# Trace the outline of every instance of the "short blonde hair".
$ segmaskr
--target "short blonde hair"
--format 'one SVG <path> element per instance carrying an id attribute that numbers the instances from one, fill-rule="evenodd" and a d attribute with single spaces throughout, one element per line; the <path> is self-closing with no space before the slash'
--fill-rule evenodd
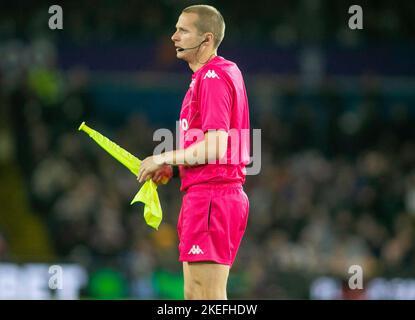
<path id="1" fill-rule="evenodd" d="M 225 31 L 225 23 L 222 15 L 217 9 L 212 6 L 206 5 L 193 5 L 185 8 L 181 13 L 194 13 L 198 15 L 198 19 L 195 23 L 198 30 L 202 33 L 211 32 L 214 36 L 214 45 L 216 50 L 221 43 L 224 37 Z"/>

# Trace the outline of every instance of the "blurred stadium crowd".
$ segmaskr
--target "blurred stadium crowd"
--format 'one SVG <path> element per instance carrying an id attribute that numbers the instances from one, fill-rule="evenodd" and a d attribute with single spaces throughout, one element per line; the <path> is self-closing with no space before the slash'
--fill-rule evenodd
<path id="1" fill-rule="evenodd" d="M 413 20 L 414 4 L 409 1 L 398 1 L 392 4 L 386 0 L 366 2 L 361 3 L 364 10 L 364 32 L 350 33 L 344 21 L 349 18 L 348 8 L 355 3 L 345 0 L 332 1 L 324 0 L 311 1 L 303 0 L 289 2 L 281 0 L 263 0 L 254 5 L 240 5 L 239 1 L 232 0 L 228 1 L 208 1 L 207 3 L 218 6 L 227 19 L 227 41 L 263 43 L 269 41 L 283 45 L 302 44 L 307 40 L 319 41 L 353 43 L 370 40 L 383 39 L 397 41 L 412 37 L 415 24 Z M 166 31 L 172 32 L 181 8 L 200 2 L 183 0 L 162 0 L 150 2 L 138 0 L 132 1 L 90 0 L 86 1 L 67 1 L 62 3 L 65 15 L 63 35 L 76 42 L 86 42 L 97 39 L 104 41 L 113 40 L 137 39 L 143 41 L 166 36 Z M 44 0 L 34 2 L 20 1 L 2 4 L 0 35 L 5 36 L 16 34 L 32 37 L 45 31 L 45 22 L 50 16 L 47 9 L 51 4 Z"/>
<path id="2" fill-rule="evenodd" d="M 275 299 L 284 298 L 308 298 L 310 282 L 317 276 L 331 275 L 344 280 L 350 265 L 362 265 L 366 279 L 377 277 L 414 277 L 415 252 L 414 237 L 415 207 L 415 130 L 413 125 L 415 96 L 407 87 L 414 88 L 413 79 L 389 89 L 390 80 L 366 73 L 352 78 L 358 89 L 350 90 L 349 86 L 336 78 L 326 77 L 314 87 L 305 89 L 297 75 L 261 78 L 269 90 L 258 90 L 256 74 L 246 74 L 247 86 L 251 106 L 252 128 L 262 128 L 262 170 L 258 176 L 249 176 L 245 186 L 251 205 L 248 229 L 230 279 L 229 294 L 231 298 Z M 78 263 L 97 275 L 99 270 L 113 270 L 120 277 L 119 286 L 106 295 L 91 283 L 84 293 L 85 297 L 143 298 L 180 298 L 182 288 L 180 282 L 181 265 L 177 260 L 176 222 L 181 203 L 178 180 L 159 188 L 164 215 L 163 223 L 157 232 L 144 224 L 142 207 L 128 205 L 140 185 L 130 173 L 76 130 L 83 120 L 139 157 L 150 155 L 156 145 L 151 136 L 158 127 L 144 112 L 130 112 L 120 121 L 111 123 L 111 115 L 97 117 L 99 106 L 91 93 L 95 75 L 86 69 L 64 69 L 59 66 L 59 55 L 52 40 L 47 40 L 0 48 L 9 58 L 0 60 L 0 146 L 1 200 L 5 205 L 0 215 L 0 261 L 62 261 Z M 70 7 L 75 12 L 66 23 L 65 31 L 71 37 L 99 37 L 99 32 L 118 40 L 127 35 L 145 38 L 151 35 L 164 35 L 176 21 L 171 9 L 184 6 L 184 1 L 160 1 L 142 8 L 138 1 L 135 8 L 116 4 L 82 10 Z M 295 32 L 288 27 L 295 16 L 294 4 L 280 1 L 273 11 L 255 7 L 263 23 L 259 24 L 254 14 L 239 30 L 241 36 L 263 41 L 269 36 L 277 40 L 293 39 Z M 396 32 L 403 38 L 409 36 L 406 30 L 413 30 L 413 19 L 404 19 L 409 1 L 385 15 L 379 0 L 374 21 L 386 20 L 384 24 L 370 24 L 373 11 L 368 16 L 368 37 Z M 28 34 L 21 26 L 28 27 L 9 12 L 8 23 L 1 23 L 0 34 Z M 229 41 L 238 41 L 237 22 L 248 15 L 240 11 L 253 9 L 238 5 L 229 22 Z M 325 23 L 332 24 L 339 21 L 329 2 L 325 2 Z M 34 229 L 31 215 L 35 215 L 42 226 Z M 331 32 L 331 38 L 341 28 L 322 28 Z M 32 14 L 33 24 L 40 23 L 35 18 L 44 13 Z M 179 112 L 179 106 L 155 106 L 161 108 L 176 108 Z M 13 230 L 26 230 L 25 236 Z M 230 11 L 231 2 L 222 9 Z M 323 39 L 326 34 L 317 32 Z"/>

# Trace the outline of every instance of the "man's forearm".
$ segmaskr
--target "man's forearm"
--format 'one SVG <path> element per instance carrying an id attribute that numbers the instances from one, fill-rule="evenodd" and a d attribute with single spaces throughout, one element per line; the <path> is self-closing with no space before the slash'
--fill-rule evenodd
<path id="1" fill-rule="evenodd" d="M 207 156 L 207 151 L 205 147 L 205 141 L 203 140 L 191 146 L 186 149 L 179 149 L 166 152 L 156 156 L 156 161 L 162 161 L 163 164 L 167 164 L 175 166 L 180 165 L 185 165 L 189 166 L 201 164 L 204 164 L 211 160 Z"/>
<path id="2" fill-rule="evenodd" d="M 166 152 L 159 155 L 155 156 L 155 161 L 159 163 L 173 165 L 173 166 L 180 165 L 186 165 L 190 166 L 195 165 L 206 164 L 210 161 L 216 160 L 222 158 L 226 150 L 226 146 L 220 146 L 217 140 L 215 143 L 209 143 L 208 138 L 196 143 L 185 149 L 179 149 L 171 151 Z"/>

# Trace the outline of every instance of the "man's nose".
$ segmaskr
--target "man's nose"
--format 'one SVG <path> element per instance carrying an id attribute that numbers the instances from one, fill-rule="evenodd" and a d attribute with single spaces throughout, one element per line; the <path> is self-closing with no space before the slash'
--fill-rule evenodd
<path id="1" fill-rule="evenodd" d="M 171 36 L 171 40 L 174 42 L 178 40 L 177 37 L 177 31 Z"/>

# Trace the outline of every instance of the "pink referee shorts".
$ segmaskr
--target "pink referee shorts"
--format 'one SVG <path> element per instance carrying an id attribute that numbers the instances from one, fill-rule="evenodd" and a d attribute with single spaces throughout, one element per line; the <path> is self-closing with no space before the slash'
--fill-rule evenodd
<path id="1" fill-rule="evenodd" d="M 184 196 L 178 222 L 179 250 L 180 255 L 178 260 L 183 262 L 210 261 L 231 266 L 234 261 L 244 233 L 247 225 L 249 210 L 249 202 L 248 198 L 240 184 L 205 185 L 196 185 L 189 188 Z"/>

